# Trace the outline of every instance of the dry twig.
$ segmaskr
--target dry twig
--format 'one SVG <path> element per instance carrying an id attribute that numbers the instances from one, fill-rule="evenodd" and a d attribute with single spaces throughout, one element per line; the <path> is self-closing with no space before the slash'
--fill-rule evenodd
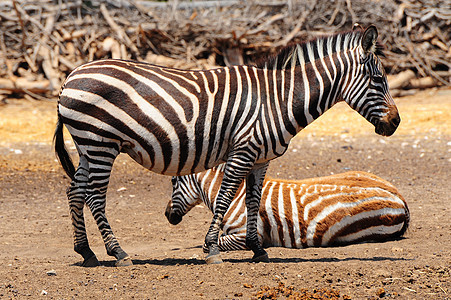
<path id="1" fill-rule="evenodd" d="M 396 0 L 377 1 L 365 0 L 341 0 L 331 1 L 321 0 L 291 1 L 287 2 L 226 0 L 222 1 L 181 1 L 176 4 L 170 3 L 130 0 L 112 1 L 89 0 L 89 7 L 85 1 L 29 0 L 0 1 L 0 46 L 1 53 L 0 78 L 12 79 L 26 74 L 29 81 L 32 76 L 37 83 L 44 78 L 50 82 L 50 86 L 41 92 L 57 91 L 61 82 L 74 67 L 90 60 L 108 58 L 122 58 L 143 60 L 185 68 L 207 68 L 225 64 L 252 63 L 290 43 L 296 43 L 321 35 L 351 29 L 355 21 L 363 25 L 376 24 L 380 34 L 380 39 L 386 46 L 384 64 L 389 74 L 409 74 L 408 78 L 391 86 L 400 89 L 420 88 L 451 84 L 451 12 L 445 1 L 413 0 L 399 4 Z"/>

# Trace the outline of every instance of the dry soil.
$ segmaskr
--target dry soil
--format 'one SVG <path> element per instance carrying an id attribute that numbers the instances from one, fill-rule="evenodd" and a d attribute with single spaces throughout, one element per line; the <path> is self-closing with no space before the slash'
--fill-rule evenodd
<path id="1" fill-rule="evenodd" d="M 177 226 L 169 225 L 164 216 L 164 210 L 171 193 L 170 179 L 147 171 L 122 154 L 116 162 L 108 193 L 107 214 L 111 225 L 123 248 L 132 256 L 134 266 L 115 268 L 111 257 L 107 256 L 100 235 L 88 210 L 86 214 L 90 242 L 103 266 L 95 268 L 80 267 L 81 257 L 72 250 L 72 232 L 65 192 L 69 182 L 55 158 L 51 143 L 56 117 L 56 101 L 30 102 L 26 100 L 10 100 L 0 109 L 0 299 L 46 298 L 53 299 L 240 299 L 258 298 L 283 299 L 296 295 L 301 299 L 451 299 L 450 265 L 451 261 L 451 206 L 450 202 L 451 148 L 451 89 L 423 91 L 413 96 L 396 99 L 402 120 L 399 130 L 390 138 L 377 136 L 372 126 L 347 106 L 339 104 L 299 134 L 292 142 L 286 154 L 272 162 L 268 172 L 272 177 L 303 178 L 355 170 L 369 171 L 395 184 L 408 202 L 411 213 L 411 226 L 403 239 L 382 243 L 361 244 L 334 248 L 313 248 L 298 250 L 269 248 L 270 263 L 250 264 L 251 253 L 244 251 L 229 252 L 222 255 L 225 263 L 218 265 L 205 265 L 201 246 L 211 218 L 207 209 L 197 207 Z"/>

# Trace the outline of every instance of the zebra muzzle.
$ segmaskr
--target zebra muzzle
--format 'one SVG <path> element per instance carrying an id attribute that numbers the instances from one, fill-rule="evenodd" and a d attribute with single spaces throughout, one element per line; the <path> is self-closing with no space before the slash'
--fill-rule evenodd
<path id="1" fill-rule="evenodd" d="M 376 133 L 383 136 L 390 136 L 395 132 L 399 125 L 401 120 L 398 112 L 395 106 L 394 109 L 390 110 L 388 114 L 384 117 L 378 120 L 376 120 L 374 124 Z"/>
<path id="2" fill-rule="evenodd" d="M 165 215 L 168 220 L 170 224 L 175 225 L 179 224 L 182 220 L 182 216 L 174 212 L 173 211 L 170 205 L 168 205 L 165 211 Z"/>

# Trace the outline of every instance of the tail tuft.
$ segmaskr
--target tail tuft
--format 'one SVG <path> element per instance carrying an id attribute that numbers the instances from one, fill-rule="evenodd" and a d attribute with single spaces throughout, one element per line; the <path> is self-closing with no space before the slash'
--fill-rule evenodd
<path id="1" fill-rule="evenodd" d="M 75 178 L 75 168 L 71 158 L 65 146 L 63 134 L 63 123 L 59 114 L 58 115 L 58 119 L 53 140 L 55 152 L 57 157 L 66 173 L 73 181 Z"/>

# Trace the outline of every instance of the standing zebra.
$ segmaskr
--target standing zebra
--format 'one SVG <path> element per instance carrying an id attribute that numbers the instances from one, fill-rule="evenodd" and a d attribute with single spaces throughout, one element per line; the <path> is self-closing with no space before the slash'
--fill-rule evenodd
<path id="1" fill-rule="evenodd" d="M 264 248 L 279 246 L 289 248 L 300 248 L 349 244 L 372 241 L 384 241 L 402 236 L 408 227 L 410 216 L 406 202 L 395 187 L 388 182 L 370 173 L 353 171 L 329 176 L 298 180 L 266 179 L 263 184 L 261 202 L 258 216 L 257 229 L 260 243 Z M 224 164 L 203 172 L 182 176 L 173 177 L 173 193 L 166 210 L 165 214 L 170 223 L 175 225 L 182 221 L 183 216 L 202 201 L 213 213 L 216 206 L 216 200 L 224 173 Z M 223 233 L 219 239 L 219 251 L 242 250 L 247 248 L 245 243 L 246 227 L 245 185 L 244 181 L 240 186 L 232 203 L 224 216 L 221 226 Z"/>
<path id="2" fill-rule="evenodd" d="M 129 256 L 122 250 L 109 225 L 105 213 L 107 187 L 114 160 L 123 151 L 144 167 L 157 173 L 174 176 L 200 172 L 225 162 L 225 172 L 212 221 L 205 240 L 209 250 L 206 263 L 221 263 L 218 247 L 219 226 L 242 180 L 246 180 L 247 231 L 246 246 L 254 252 L 253 261 L 268 261 L 267 254 L 258 241 L 256 224 L 262 185 L 269 161 L 284 154 L 292 137 L 337 102 L 343 100 L 375 126 L 376 133 L 387 136 L 393 134 L 400 121 L 397 109 L 389 93 L 386 76 L 379 58 L 380 50 L 377 44 L 377 31 L 374 25 L 365 30 L 359 29 L 313 40 L 286 48 L 278 55 L 256 66 L 237 66 L 199 71 L 187 71 L 122 60 L 102 60 L 85 64 L 75 69 L 68 77 L 63 85 L 58 102 L 58 120 L 54 137 L 56 153 L 65 171 L 72 180 L 67 192 L 74 231 L 74 250 L 83 256 L 85 266 L 99 265 L 97 259 L 88 244 L 83 213 L 84 203 L 89 207 L 99 228 L 109 255 L 116 257 L 118 265 L 132 264 Z M 63 125 L 67 128 L 73 139 L 80 158 L 78 168 L 74 166 L 64 144 Z"/>

